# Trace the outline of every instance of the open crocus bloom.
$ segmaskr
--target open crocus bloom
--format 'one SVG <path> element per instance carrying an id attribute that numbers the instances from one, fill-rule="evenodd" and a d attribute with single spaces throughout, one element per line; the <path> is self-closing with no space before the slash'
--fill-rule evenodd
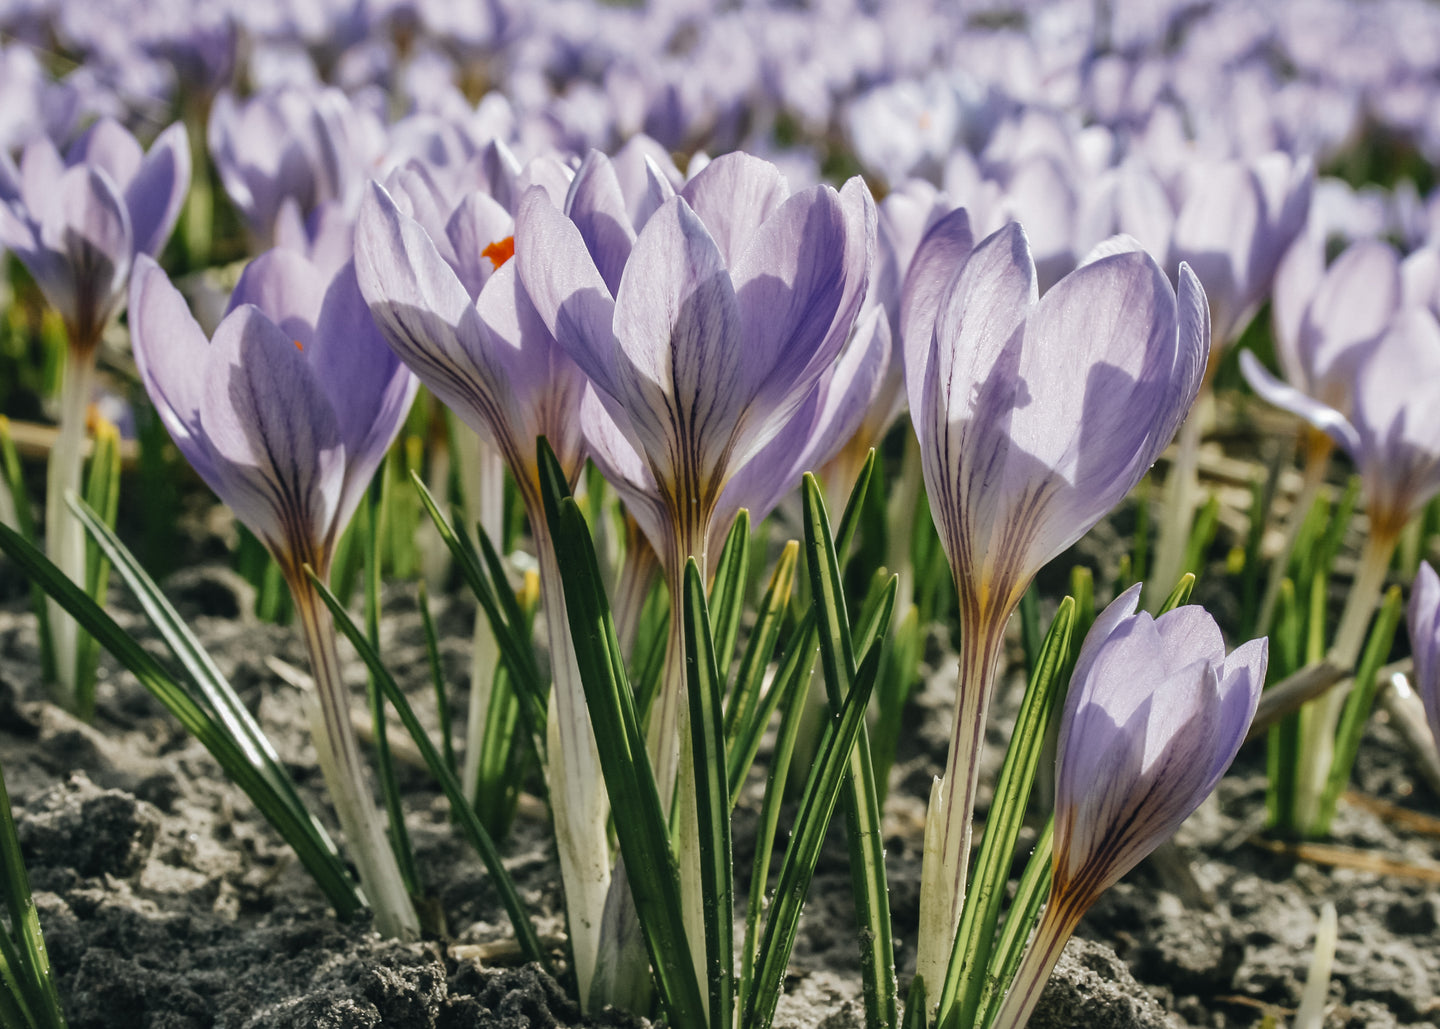
<path id="1" fill-rule="evenodd" d="M 1006 621 L 1038 570 L 1083 535 L 1130 491 L 1171 439 L 1194 399 L 1206 365 L 1211 334 L 1204 291 L 1188 267 L 1181 265 L 1177 292 L 1153 259 L 1119 236 L 1040 298 L 1025 233 L 1013 222 L 968 251 L 969 228 L 962 211 L 939 221 L 921 244 L 906 282 L 903 324 L 907 385 L 933 515 L 949 559 L 960 601 L 961 657 L 955 721 L 946 771 L 932 792 L 922 887 L 919 972 L 936 995 L 960 912 L 983 726 Z"/>
<path id="2" fill-rule="evenodd" d="M 403 421 L 418 384 L 376 331 L 350 265 L 329 283 L 301 255 L 276 249 L 248 265 L 233 295 L 229 313 L 209 341 L 164 273 L 149 258 L 138 261 L 132 292 L 131 327 L 137 366 L 157 410 L 182 453 L 212 489 L 267 546 L 291 577 L 307 562 L 323 577 L 334 545 Z"/>

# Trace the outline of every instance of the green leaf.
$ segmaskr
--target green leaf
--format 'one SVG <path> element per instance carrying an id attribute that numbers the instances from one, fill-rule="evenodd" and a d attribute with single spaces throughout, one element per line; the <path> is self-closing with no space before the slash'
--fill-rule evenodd
<path id="1" fill-rule="evenodd" d="M 706 1004 L 698 984 L 682 918 L 678 866 L 634 705 L 599 568 L 583 513 L 569 494 L 568 486 L 548 443 L 541 437 L 537 444 L 541 490 L 562 579 L 571 632 L 624 863 L 662 1003 L 675 1029 L 706 1029 Z"/>
<path id="2" fill-rule="evenodd" d="M 752 632 L 738 672 L 727 715 L 727 757 L 731 807 L 737 803 L 746 777 L 759 750 L 764 732 L 780 700 L 779 691 L 772 686 L 762 699 L 760 695 L 765 671 L 775 648 L 792 588 L 799 550 L 798 543 L 790 541 L 783 550 L 759 610 L 757 623 Z M 814 631 L 814 612 L 807 612 L 805 626 L 796 633 Z"/>
<path id="3" fill-rule="evenodd" d="M 1196 578 L 1194 574 L 1187 572 L 1180 579 L 1157 612 L 1157 617 L 1189 602 Z"/>
<path id="4" fill-rule="evenodd" d="M 899 1021 L 881 819 L 867 734 L 862 724 L 849 762 L 846 795 L 846 817 L 868 1027 L 893 1026 Z M 807 563 L 820 632 L 820 655 L 832 715 L 839 712 L 856 679 L 855 652 L 846 607 L 837 548 L 832 539 L 821 491 L 813 474 L 803 476 L 804 521 Z M 857 494 L 865 489 L 873 462 L 873 452 L 847 505 L 847 515 L 862 505 Z M 888 621 L 898 583 L 892 579 L 884 621 Z M 877 637 L 883 635 L 886 625 L 881 622 L 868 631 Z M 878 669 L 881 648 L 870 645 Z M 845 539 L 843 522 L 839 540 Z"/>
<path id="5" fill-rule="evenodd" d="M 988 1026 L 998 1012 L 999 1004 L 1004 998 L 1016 973 L 1050 887 L 1053 847 L 1053 815 L 1043 829 L 1022 874 L 991 960 L 991 974 L 986 977 L 978 1010 L 982 1013 L 976 1026 Z"/>
<path id="6" fill-rule="evenodd" d="M 22 538 L 35 547 L 39 543 L 31 499 L 25 484 L 24 473 L 10 433 L 8 417 L 0 416 L 0 458 L 3 462 L 4 479 L 12 500 L 16 517 L 16 528 Z M 30 588 L 32 609 L 36 617 L 40 644 L 42 677 L 45 682 L 55 682 L 57 672 L 49 624 L 49 611 L 44 592 L 37 582 L 31 581 Z"/>
<path id="7" fill-rule="evenodd" d="M 783 714 L 767 773 L 767 782 L 756 835 L 755 852 L 746 912 L 739 1005 L 747 1011 L 753 987 L 754 966 L 759 942 L 760 920 L 769 881 L 769 874 L 784 798 L 784 791 L 805 709 L 805 699 L 815 660 L 818 643 L 818 632 L 813 605 L 807 612 L 780 661 L 767 701 L 772 698 Z M 732 798 L 735 793 L 732 777 Z"/>
<path id="8" fill-rule="evenodd" d="M 548 685 L 541 681 L 532 645 L 522 623 L 514 621 L 511 607 L 501 599 L 504 592 L 492 585 L 471 542 L 458 525 L 447 523 L 434 499 L 418 475 L 412 475 L 412 481 L 428 514 L 489 620 L 503 659 L 507 663 L 522 701 L 522 714 L 536 754 L 543 756 L 545 750 Z"/>
<path id="9" fill-rule="evenodd" d="M 387 813 L 389 838 L 405 887 L 412 897 L 421 897 L 423 893 L 412 845 L 405 825 L 403 805 L 388 738 L 383 698 L 375 676 L 372 672 L 367 677 L 367 700 L 369 704 L 381 792 Z M 366 633 L 369 644 L 378 656 L 381 612 L 380 590 L 381 580 L 380 557 L 381 552 L 379 490 L 372 487 L 362 508 L 364 553 L 364 581 Z"/>
<path id="10" fill-rule="evenodd" d="M 1349 782 L 1361 739 L 1372 709 L 1381 667 L 1389 653 L 1404 611 L 1401 589 L 1398 585 L 1390 588 L 1376 620 L 1356 672 L 1354 684 L 1344 706 L 1335 739 L 1335 746 L 1329 773 L 1322 793 L 1316 823 L 1307 833 L 1313 837 L 1328 836 L 1340 796 Z"/>
<path id="11" fill-rule="evenodd" d="M 684 575 L 683 594 L 686 665 L 699 837 L 700 870 L 709 989 L 709 1025 L 727 1027 L 733 1025 L 734 985 L 733 862 L 730 823 L 730 806 L 721 701 L 721 674 L 716 663 L 715 642 L 706 605 L 704 583 L 694 557 L 688 559 Z"/>
<path id="12" fill-rule="evenodd" d="M 770 1029 L 798 927 L 799 918 L 833 813 L 848 774 L 879 664 L 880 647 L 870 647 L 838 714 L 827 726 L 817 758 L 802 797 L 789 847 L 786 852 L 758 954 L 753 992 L 749 995 L 742 1024 L 753 1029 Z"/>
<path id="13" fill-rule="evenodd" d="M 1187 571 L 1198 574 L 1202 571 L 1206 552 L 1213 541 L 1218 527 L 1220 504 L 1219 496 L 1212 492 L 1196 516 L 1186 546 L 1183 568 Z"/>
<path id="14" fill-rule="evenodd" d="M 121 470 L 120 439 L 118 429 L 111 423 L 102 419 L 96 427 L 93 450 L 85 483 L 85 501 L 108 526 L 114 527 L 118 510 Z M 89 721 L 94 717 L 96 676 L 100 648 L 91 636 L 82 632 L 76 639 L 76 713 L 82 720 Z M 87 594 L 99 604 L 104 606 L 108 587 L 110 566 L 95 541 L 86 539 L 86 576 L 85 587 Z"/>
<path id="15" fill-rule="evenodd" d="M 742 509 L 738 514 L 727 538 L 716 567 L 709 606 L 715 611 L 714 624 L 714 642 L 717 669 L 721 684 L 726 680 L 744 607 L 749 563 L 750 520 L 748 511 Z"/>
<path id="16" fill-rule="evenodd" d="M 429 738 L 406 698 L 363 633 L 331 591 L 311 571 L 310 578 L 318 593 L 333 616 L 336 626 L 355 648 L 386 698 L 395 709 L 430 771 L 449 801 L 452 815 L 481 858 L 493 880 L 524 956 L 550 970 L 548 957 L 531 922 L 527 911 L 493 841 L 466 800 L 458 777 L 449 769 Z"/>
<path id="17" fill-rule="evenodd" d="M 1016 847 L 1050 724 L 1062 705 L 1077 604 L 1072 596 L 1062 602 L 1038 654 L 1036 666 L 1026 691 L 995 788 L 995 792 L 943 984 L 935 1023 L 942 1029 L 974 1026 L 984 984 L 993 971 L 990 966 L 991 949 Z"/>
<path id="18" fill-rule="evenodd" d="M 0 546 L 21 569 L 91 634 L 210 751 L 232 782 L 239 786 L 296 852 L 341 918 L 347 918 L 362 906 L 356 887 L 330 838 L 305 807 L 258 727 L 218 671 L 195 677 L 192 668 L 215 668 L 159 591 L 93 513 L 72 497 L 69 505 L 124 576 L 154 624 L 194 680 L 206 700 L 199 701 L 90 598 L 42 554 L 7 527 L 0 524 Z"/>
<path id="19" fill-rule="evenodd" d="M 23 862 L 4 777 L 0 773 L 0 884 L 18 947 L 14 946 L 0 925 L 0 963 L 4 966 L 0 981 L 14 993 L 16 1004 L 28 1017 L 27 1022 L 39 1029 L 60 1029 L 66 1025 L 52 976 L 44 940 Z"/>
<path id="20" fill-rule="evenodd" d="M 447 765 L 453 772 L 459 768 L 453 747 L 451 710 L 438 643 L 438 635 L 428 599 L 428 591 L 423 578 L 417 579 L 418 603 L 425 640 L 428 667 L 436 699 L 443 755 Z"/>

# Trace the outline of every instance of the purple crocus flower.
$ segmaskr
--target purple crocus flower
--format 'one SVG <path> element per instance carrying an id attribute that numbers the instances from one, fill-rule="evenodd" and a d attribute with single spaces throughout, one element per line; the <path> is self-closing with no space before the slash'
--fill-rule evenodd
<path id="1" fill-rule="evenodd" d="M 173 440 L 199 474 L 273 554 L 290 586 L 309 651 L 320 704 L 312 716 L 314 738 L 331 797 L 381 932 L 402 937 L 418 936 L 418 923 L 372 797 L 349 718 L 350 694 L 341 678 L 333 626 L 304 570 L 327 578 L 334 547 L 404 419 L 418 385 L 384 343 L 361 296 L 352 264 L 328 281 L 298 253 L 274 249 L 250 264 L 237 284 L 230 311 L 209 341 L 162 270 L 146 257 L 138 261 L 131 292 L 130 323 L 136 362 L 148 393 Z"/>
<path id="2" fill-rule="evenodd" d="M 922 884 L 919 972 L 936 997 L 963 900 L 981 736 L 1005 624 L 1037 570 L 1082 536 L 1130 491 L 1171 439 L 1198 392 L 1209 349 L 1210 329 L 1204 291 L 1187 266 L 1181 265 L 1178 294 L 1154 260 L 1120 237 L 1041 297 L 1024 230 L 1012 223 L 968 251 L 969 223 L 962 210 L 939 221 L 920 246 L 907 279 L 903 330 L 907 386 L 932 512 L 959 591 L 961 653 L 955 719 L 946 770 L 932 792 Z"/>
<path id="3" fill-rule="evenodd" d="M 600 949 L 600 930 L 612 870 L 606 831 L 609 805 L 569 628 L 560 573 L 543 510 L 535 438 L 546 436 L 571 482 L 577 478 L 586 456 L 578 413 L 588 382 L 536 313 L 510 259 L 514 228 L 507 211 L 483 192 L 469 194 L 447 215 L 419 173 L 397 179 L 401 201 L 416 214 L 410 217 L 383 186 L 372 183 L 362 204 L 357 231 L 357 260 L 361 289 L 391 348 L 446 405 L 500 452 L 518 487 L 536 544 L 555 685 L 546 762 L 580 999 L 586 1005 Z M 553 179 L 562 170 L 557 166 L 540 176 Z M 427 232 L 422 217 L 436 226 Z"/>
<path id="4" fill-rule="evenodd" d="M 25 149 L 18 167 L 0 152 L 0 243 L 16 254 L 35 279 L 48 301 L 64 318 L 72 346 L 91 351 L 123 299 L 130 266 L 137 254 L 155 256 L 169 237 L 190 184 L 190 152 L 183 125 L 173 125 L 159 135 L 148 154 L 124 127 L 109 118 L 96 122 L 62 157 L 47 137 L 34 140 Z"/>
<path id="5" fill-rule="evenodd" d="M 68 491 L 79 491 L 86 415 L 94 378 L 96 352 L 104 330 L 121 305 L 131 264 L 137 255 L 155 255 L 170 235 L 189 186 L 190 157 L 185 129 L 179 123 L 162 132 L 147 155 L 133 136 L 111 119 L 96 122 L 62 157 L 47 137 L 33 140 L 26 148 L 18 168 L 0 151 L 0 243 L 16 254 L 64 321 L 69 339 L 60 403 L 60 432 L 50 458 L 47 477 L 46 546 L 51 559 L 77 583 L 85 582 L 85 536 L 61 500 Z M 49 622 L 62 703 L 75 706 L 77 626 L 52 600 Z"/>
<path id="6" fill-rule="evenodd" d="M 1440 578 L 1428 562 L 1421 562 L 1413 587 L 1407 613 L 1407 626 L 1414 659 L 1413 681 L 1421 697 L 1436 746 L 1440 748 Z"/>
<path id="7" fill-rule="evenodd" d="M 791 195 L 777 169 L 762 160 L 735 152 L 712 161 L 675 196 L 662 176 L 650 177 L 657 203 L 637 234 L 615 174 L 605 159 L 593 154 L 578 172 L 563 214 L 542 191 L 529 190 L 517 213 L 516 252 L 521 279 L 549 330 L 591 380 L 611 426 L 596 429 L 592 444 L 655 546 L 677 597 L 686 559 L 694 555 L 703 567 L 720 496 L 734 471 L 772 439 L 810 394 L 845 342 L 866 290 L 874 247 L 874 204 L 861 181 L 853 179 L 839 192 L 822 185 Z M 658 699 L 651 735 L 662 796 L 668 796 L 679 752 L 675 729 L 684 693 L 674 677 Z"/>
<path id="8" fill-rule="evenodd" d="M 1182 606 L 1156 619 L 1136 610 L 1141 589 L 1137 584 L 1120 596 L 1096 620 L 1081 648 L 1067 696 L 1058 739 L 1052 884 L 1045 912 L 993 1026 L 999 1029 L 1017 1029 L 1025 1024 L 1057 958 L 1084 913 L 1100 895 L 1173 833 L 1211 792 L 1238 752 L 1255 712 L 1267 668 L 1268 640 L 1250 640 L 1227 657 L 1222 636 L 1212 617 L 1200 607 Z"/>
<path id="9" fill-rule="evenodd" d="M 256 249 L 264 249 L 273 244 L 277 221 L 285 204 L 295 204 L 302 219 L 326 201 L 338 200 L 353 212 L 361 188 L 384 143 L 379 121 L 362 108 L 356 107 L 337 89 L 316 90 L 297 87 L 279 87 L 242 102 L 223 89 L 217 97 L 210 115 L 208 135 L 212 157 L 227 194 L 242 214 Z"/>

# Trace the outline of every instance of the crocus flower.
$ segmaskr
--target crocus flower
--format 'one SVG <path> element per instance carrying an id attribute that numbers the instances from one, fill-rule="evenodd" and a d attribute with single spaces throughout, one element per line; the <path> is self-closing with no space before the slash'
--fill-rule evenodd
<path id="1" fill-rule="evenodd" d="M 919 973 L 936 998 L 963 900 L 980 747 L 991 686 L 1007 620 L 1037 571 L 1083 535 L 1129 492 L 1171 439 L 1198 391 L 1211 338 L 1204 291 L 1187 266 L 1180 268 L 1178 294 L 1153 259 L 1122 238 L 1037 298 L 1036 275 L 1024 232 L 1013 222 L 967 252 L 969 228 L 962 211 L 937 222 L 918 251 L 907 279 L 903 330 L 907 388 L 933 514 L 959 593 L 961 652 L 954 727 L 944 776 L 932 789 L 922 881 Z"/>
<path id="2" fill-rule="evenodd" d="M 1375 347 L 1403 302 L 1405 290 L 1400 258 L 1389 244 L 1366 239 L 1350 245 L 1326 270 L 1323 240 L 1317 232 L 1301 235 L 1284 258 L 1277 273 L 1272 304 L 1275 348 L 1285 379 L 1294 390 L 1344 414 L 1351 413 L 1351 391 L 1356 371 Z M 1274 562 L 1260 611 L 1259 631 L 1267 630 L 1301 523 L 1321 491 L 1336 441 L 1312 424 L 1304 434 L 1304 484 L 1291 511 L 1285 546 Z M 1289 410 L 1291 393 L 1248 352 L 1241 355 L 1241 370 L 1257 392 Z M 1417 274 L 1410 277 L 1419 280 L 1424 261 L 1413 261 Z"/>
<path id="3" fill-rule="evenodd" d="M 380 338 L 358 288 L 352 264 L 328 282 L 297 253 L 275 249 L 248 265 L 237 286 L 227 316 L 209 341 L 166 276 L 148 257 L 139 259 L 131 292 L 130 322 L 136 362 L 149 396 L 173 440 L 195 469 L 275 557 L 291 589 L 306 637 L 319 699 L 315 741 L 332 799 L 382 933 L 415 936 L 419 926 L 368 786 L 349 716 L 349 693 L 341 679 L 333 627 L 306 574 L 307 565 L 323 580 L 328 574 L 334 546 L 405 417 L 418 384 Z"/>
<path id="4" fill-rule="evenodd" d="M 1046 909 L 994 1025 L 998 1029 L 1023 1027 L 1067 939 L 1093 901 L 1168 838 L 1212 791 L 1242 744 L 1255 712 L 1267 668 L 1268 640 L 1252 639 L 1227 656 L 1220 631 L 1209 613 L 1196 606 L 1180 607 L 1156 619 L 1136 610 L 1140 591 L 1138 584 L 1119 596 L 1096 620 L 1082 646 L 1070 684 L 1058 737 L 1052 883 Z"/>
<path id="5" fill-rule="evenodd" d="M 211 154 L 226 192 L 244 217 L 254 248 L 263 250 L 273 244 L 277 220 L 286 204 L 294 204 L 303 219 L 324 202 L 338 199 L 352 212 L 370 168 L 384 143 L 379 120 L 352 104 L 338 89 L 315 90 L 282 86 L 240 103 L 225 89 L 217 96 L 209 118 L 208 137 Z"/>
<path id="6" fill-rule="evenodd" d="M 66 324 L 68 347 L 60 407 L 60 432 L 50 459 L 47 480 L 46 537 L 48 554 L 75 582 L 85 582 L 84 532 L 62 502 L 66 491 L 79 491 L 86 412 L 93 383 L 97 346 L 106 327 L 121 305 L 131 265 L 137 254 L 154 256 L 169 237 L 189 186 L 190 156 L 184 126 L 177 124 L 162 132 L 147 154 L 127 131 L 111 119 L 101 119 L 62 156 L 47 138 L 34 139 L 26 148 L 18 168 L 0 152 L 0 243 L 17 255 Z M 76 626 L 52 601 L 50 623 L 63 702 L 73 705 L 76 699 Z"/>
<path id="7" fill-rule="evenodd" d="M 1432 735 L 1440 748 L 1440 578 L 1428 562 L 1421 562 L 1413 587 L 1407 613 L 1407 626 L 1414 659 L 1414 671 L 1413 680 L 1422 699 Z"/>
<path id="8" fill-rule="evenodd" d="M 485 193 L 469 193 L 443 222 L 439 242 L 380 185 L 372 184 L 363 200 L 357 231 L 357 260 L 362 291 L 393 350 L 445 404 L 500 452 L 518 487 L 536 545 L 555 684 L 546 772 L 552 801 L 580 999 L 587 1004 L 600 946 L 600 928 L 612 870 L 606 831 L 609 806 L 571 638 L 558 562 L 550 539 L 540 489 L 535 438 L 546 435 L 570 481 L 576 480 L 586 455 L 578 413 L 587 381 L 537 315 L 509 257 L 514 242 L 510 214 Z M 405 196 L 407 207 L 426 208 L 423 182 L 412 182 L 420 198 Z"/>
<path id="9" fill-rule="evenodd" d="M 582 166 L 562 214 L 544 193 L 531 189 L 517 213 L 516 252 L 521 279 L 547 327 L 589 378 L 612 425 L 591 443 L 653 542 L 677 597 L 686 559 L 694 555 L 703 567 L 718 501 L 733 471 L 771 440 L 806 398 L 843 346 L 864 295 L 874 248 L 874 205 L 860 180 L 851 180 L 840 193 L 822 185 L 791 195 L 775 167 L 737 152 L 717 159 L 656 208 L 636 235 L 614 172 L 597 154 Z M 656 702 L 651 739 L 662 796 L 668 796 L 678 760 L 677 720 L 683 703 L 682 684 L 673 677 Z M 678 633 L 671 632 L 675 666 L 681 669 Z M 662 196 L 669 183 L 652 176 L 652 185 Z"/>

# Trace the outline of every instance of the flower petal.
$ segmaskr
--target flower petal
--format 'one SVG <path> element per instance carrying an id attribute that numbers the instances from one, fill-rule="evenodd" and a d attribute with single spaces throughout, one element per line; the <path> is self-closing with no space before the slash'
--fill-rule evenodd
<path id="1" fill-rule="evenodd" d="M 314 265 L 301 254 L 289 249 L 273 249 L 262 254 L 246 266 L 231 296 L 226 314 L 248 304 L 256 307 L 279 328 L 290 336 L 292 347 L 298 344 L 301 351 L 313 345 L 315 326 L 319 316 L 327 284 Z"/>
<path id="2" fill-rule="evenodd" d="M 174 228 L 189 191 L 191 175 L 191 158 L 187 133 L 183 123 L 175 123 L 157 137 L 125 188 L 125 197 L 131 220 L 136 252 L 153 256 L 159 253 Z"/>
<path id="3" fill-rule="evenodd" d="M 728 458 L 739 422 L 752 398 L 743 391 L 740 309 L 719 249 L 698 217 L 679 196 L 660 208 L 637 240 L 623 276 L 614 314 L 615 333 L 621 353 L 617 378 L 624 406 L 663 489 L 678 490 L 683 480 L 697 502 L 714 504 L 728 469 Z"/>
<path id="4" fill-rule="evenodd" d="M 688 182 L 680 194 L 709 230 L 721 254 L 725 267 L 733 267 L 756 231 L 786 200 L 788 189 L 783 176 L 774 165 L 760 158 L 736 151 L 716 158 Z"/>

